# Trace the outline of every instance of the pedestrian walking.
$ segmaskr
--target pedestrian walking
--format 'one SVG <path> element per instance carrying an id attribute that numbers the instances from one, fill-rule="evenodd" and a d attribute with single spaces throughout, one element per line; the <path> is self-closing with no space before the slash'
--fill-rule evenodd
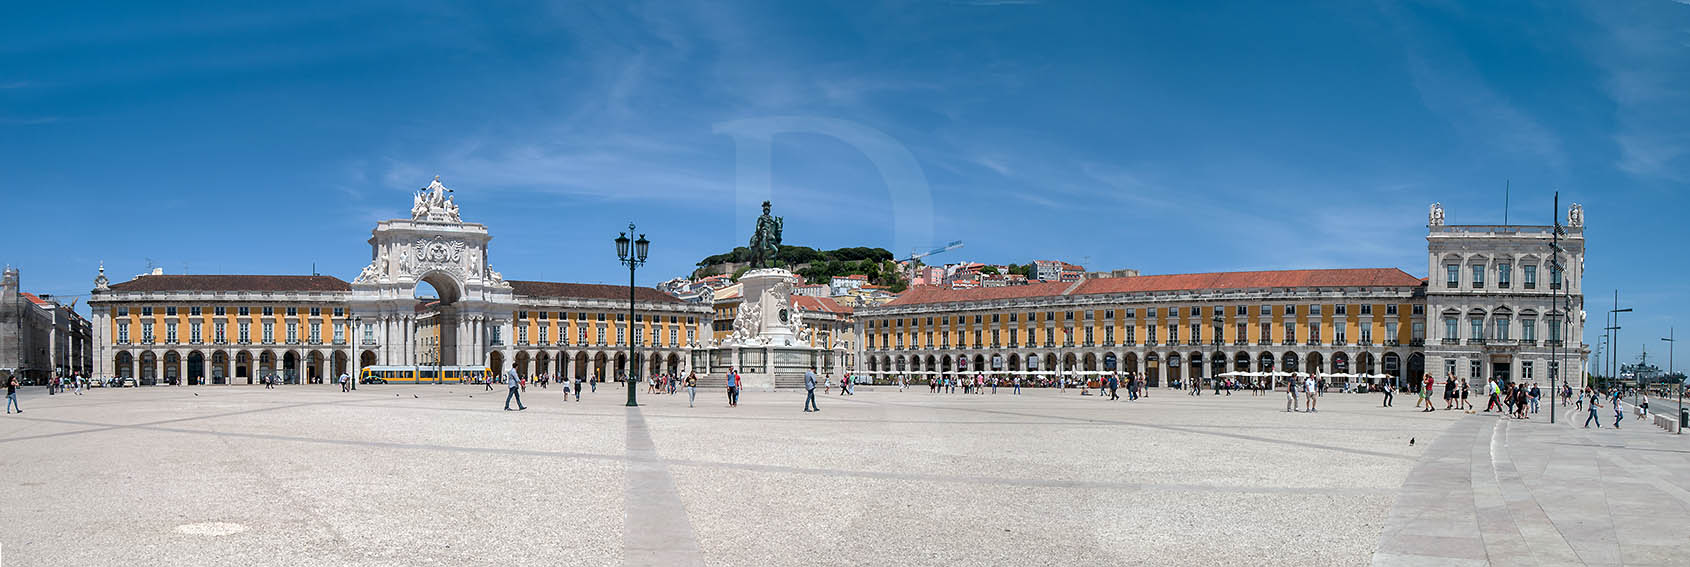
<path id="1" fill-rule="evenodd" d="M 689 397 L 689 407 L 693 407 L 696 396 L 696 373 L 689 370 L 689 373 L 685 380 L 685 388 Z"/>
<path id="2" fill-rule="evenodd" d="M 1394 389 L 1391 385 L 1387 384 L 1382 389 L 1384 395 L 1381 407 L 1391 407 L 1393 401 Z"/>
<path id="3" fill-rule="evenodd" d="M 1304 381 L 1306 412 L 1317 412 L 1316 405 L 1316 395 L 1318 391 L 1318 386 L 1315 378 L 1310 374 Z"/>
<path id="4" fill-rule="evenodd" d="M 576 402 L 579 403 L 581 399 L 583 387 L 583 383 L 589 381 L 584 376 L 577 376 L 573 381 L 573 388 Z"/>
<path id="5" fill-rule="evenodd" d="M 729 407 L 736 407 L 738 398 L 739 374 L 736 369 L 730 367 L 730 371 L 726 379 L 726 384 L 729 403 Z"/>
<path id="6" fill-rule="evenodd" d="M 1623 415 L 1622 391 L 1616 389 L 1611 400 L 1614 416 L 1614 428 L 1619 430 Z"/>
<path id="7" fill-rule="evenodd" d="M 16 391 L 18 386 L 18 382 L 14 376 L 8 379 L 6 401 L 6 414 L 12 414 L 14 407 L 19 414 L 23 413 L 20 406 L 18 406 L 16 398 Z"/>
<path id="8" fill-rule="evenodd" d="M 1539 413 L 1541 393 L 1538 383 L 1534 382 L 1531 386 L 1529 392 L 1530 413 Z"/>
<path id="9" fill-rule="evenodd" d="M 814 391 L 816 385 L 817 379 L 813 368 L 806 370 L 805 375 L 806 399 L 804 410 L 806 412 L 819 411 L 819 406 L 817 406 Z"/>
<path id="10" fill-rule="evenodd" d="M 1119 375 L 1111 375 L 1108 380 L 1108 388 L 1111 402 L 1119 399 L 1118 390 L 1120 384 Z"/>
<path id="11" fill-rule="evenodd" d="M 1294 377 L 1287 381 L 1287 412 L 1293 412 L 1297 411 L 1297 394 L 1298 384 Z"/>
<path id="12" fill-rule="evenodd" d="M 1598 414 L 1598 410 L 1601 406 L 1593 395 L 1590 400 L 1587 419 L 1583 427 L 1588 429 L 1591 423 L 1595 422 L 1598 429 L 1600 428 L 1600 419 Z M 1584 397 L 1581 393 L 1581 404 Z"/>
<path id="13" fill-rule="evenodd" d="M 517 402 L 518 407 L 516 411 L 526 410 L 520 398 L 520 393 L 522 382 L 514 368 L 507 370 L 506 377 L 508 392 L 504 409 L 511 412 L 510 401 L 513 399 Z"/>
<path id="14" fill-rule="evenodd" d="M 1422 381 L 1420 385 L 1421 387 L 1420 399 L 1425 402 L 1425 406 L 1422 412 L 1431 412 L 1435 411 L 1435 407 L 1431 399 L 1431 395 L 1435 386 L 1435 380 L 1430 373 L 1425 373 Z"/>

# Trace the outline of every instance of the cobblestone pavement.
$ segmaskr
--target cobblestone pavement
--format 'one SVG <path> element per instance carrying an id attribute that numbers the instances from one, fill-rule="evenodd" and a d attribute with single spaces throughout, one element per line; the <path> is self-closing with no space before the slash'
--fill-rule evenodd
<path id="1" fill-rule="evenodd" d="M 1322 399 L 1319 413 L 1286 413 L 1282 395 L 1198 397 L 1160 390 L 1138 403 L 1047 391 L 969 395 L 864 388 L 855 397 L 821 396 L 821 413 L 803 413 L 801 392 L 747 393 L 739 408 L 727 408 L 722 391 L 701 392 L 695 408 L 681 396 L 642 396 L 639 410 L 623 408 L 624 390 L 602 387 L 583 402 L 562 402 L 559 389 L 526 391 L 527 412 L 502 412 L 504 393 L 466 385 L 388 386 L 343 394 L 333 386 L 153 388 L 91 391 L 87 396 L 46 396 L 34 387 L 21 396 L 27 413 L 0 418 L 0 544 L 7 565 L 512 565 L 794 565 L 1360 565 L 1372 559 L 1399 491 L 1429 448 L 1469 447 L 1483 419 L 1378 406 L 1378 396 L 1331 394 Z M 1590 473 L 1662 466 L 1638 456 L 1601 457 L 1615 448 L 1571 446 Z M 1542 474 L 1519 460 L 1519 475 Z"/>
<path id="2" fill-rule="evenodd" d="M 1429 449 L 1406 483 L 1383 532 L 1374 566 L 1548 565 L 1683 565 L 1690 561 L 1690 467 L 1690 441 L 1657 428 L 1629 412 L 1619 431 L 1611 428 L 1613 413 L 1606 407 L 1600 414 L 1607 422 L 1601 429 L 1580 427 L 1585 417 L 1566 410 L 1552 426 L 1543 412 L 1528 420 L 1504 419 L 1485 413 L 1464 417 Z"/>

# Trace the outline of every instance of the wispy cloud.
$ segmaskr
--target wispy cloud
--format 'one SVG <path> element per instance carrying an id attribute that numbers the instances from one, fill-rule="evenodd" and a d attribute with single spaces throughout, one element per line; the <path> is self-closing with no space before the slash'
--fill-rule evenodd
<path id="1" fill-rule="evenodd" d="M 1681 182 L 1690 180 L 1690 134 L 1681 127 L 1690 117 L 1690 108 L 1683 103 L 1690 91 L 1690 34 L 1681 27 L 1659 20 L 1635 18 L 1636 12 L 1598 4 L 1593 9 L 1593 20 L 1599 23 L 1604 34 L 1597 43 L 1592 56 L 1605 75 L 1604 89 L 1615 105 L 1616 129 L 1612 136 L 1619 155 L 1616 168 L 1636 177 Z"/>
<path id="2" fill-rule="evenodd" d="M 44 116 L 42 117 L 0 117 L 0 124 L 21 125 L 38 125 L 55 123 L 61 121 L 61 118 L 56 116 Z"/>
<path id="3" fill-rule="evenodd" d="M 1555 132 L 1492 86 L 1458 45 L 1444 37 L 1430 26 L 1421 25 L 1388 4 L 1381 9 L 1393 25 L 1404 51 L 1403 56 L 1410 71 L 1412 82 L 1426 108 L 1444 117 L 1447 124 L 1465 139 L 1476 141 L 1492 151 L 1534 158 L 1557 170 L 1565 169 L 1567 158 L 1563 143 Z"/>

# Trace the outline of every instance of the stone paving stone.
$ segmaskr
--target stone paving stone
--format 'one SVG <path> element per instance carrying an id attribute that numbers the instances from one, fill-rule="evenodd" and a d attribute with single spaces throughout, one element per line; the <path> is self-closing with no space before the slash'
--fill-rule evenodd
<path id="1" fill-rule="evenodd" d="M 1386 526 L 1374 565 L 1422 565 L 1448 554 L 1444 548 L 1458 548 L 1476 541 L 1482 546 L 1475 560 L 1492 565 L 1681 565 L 1690 554 L 1690 537 L 1682 527 L 1690 492 L 1685 490 L 1690 453 L 1682 437 L 1641 429 L 1583 429 L 1537 420 L 1517 421 L 1481 415 L 1464 418 L 1439 439 L 1410 476 Z M 1453 537 L 1425 520 L 1429 517 L 1465 518 L 1469 512 L 1411 497 L 1417 486 L 1439 486 L 1470 499 L 1477 526 L 1464 537 Z M 1456 454 L 1470 458 L 1458 471 L 1447 460 Z M 1417 546 L 1391 542 L 1405 538 L 1437 543 Z"/>
<path id="2" fill-rule="evenodd" d="M 755 393 L 734 409 L 707 395 L 692 409 L 682 396 L 644 396 L 637 412 L 622 407 L 624 392 L 614 386 L 568 404 L 554 391 L 529 389 L 527 412 L 502 412 L 503 393 L 444 385 L 367 387 L 346 395 L 336 389 L 216 387 L 97 390 L 84 397 L 24 396 L 28 414 L 0 420 L 0 535 L 9 565 L 490 565 L 555 564 L 588 565 L 1303 565 L 1670 564 L 1690 549 L 1675 525 L 1653 520 L 1690 510 L 1690 454 L 1683 439 L 1646 428 L 1601 431 L 1467 414 L 1378 408 L 1374 396 L 1329 395 L 1318 414 L 1286 413 L 1276 396 L 1189 397 L 1161 392 L 1133 404 L 1034 389 L 1023 395 L 949 395 L 864 389 L 856 397 L 824 397 L 822 414 L 802 414 L 799 392 Z"/>

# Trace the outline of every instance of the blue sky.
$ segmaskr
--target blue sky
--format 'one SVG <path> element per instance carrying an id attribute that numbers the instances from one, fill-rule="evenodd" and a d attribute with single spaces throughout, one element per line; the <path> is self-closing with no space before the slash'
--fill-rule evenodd
<path id="1" fill-rule="evenodd" d="M 632 219 L 654 242 L 642 285 L 687 272 L 698 258 L 745 242 L 760 194 L 736 164 L 736 135 L 777 122 L 798 130 L 774 137 L 767 187 L 791 243 L 822 247 L 878 245 L 898 252 L 959 239 L 968 246 L 936 259 L 1020 262 L 1046 257 L 1153 273 L 1285 268 L 1393 266 L 1424 276 L 1426 205 L 1444 202 L 1451 223 L 1502 223 L 1504 184 L 1512 184 L 1511 222 L 1548 223 L 1552 191 L 1588 210 L 1590 311 L 1606 310 L 1613 288 L 1638 312 L 1624 320 L 1625 353 L 1656 346 L 1675 320 L 1690 329 L 1690 270 L 1683 253 L 1690 159 L 1690 4 L 1668 1 L 1471 5 L 1452 2 L 1257 3 L 1200 9 L 1179 4 L 980 1 L 893 4 L 846 2 L 532 4 L 296 2 L 267 7 L 147 3 L 13 5 L 0 30 L 0 187 L 9 210 L 4 262 L 22 267 L 30 291 L 85 294 L 100 260 L 118 280 L 143 271 L 149 259 L 172 273 L 323 273 L 351 279 L 368 260 L 366 240 L 375 221 L 405 215 L 411 192 L 441 174 L 469 220 L 486 223 L 494 234 L 492 261 L 508 278 L 621 282 L 610 239 Z"/>

